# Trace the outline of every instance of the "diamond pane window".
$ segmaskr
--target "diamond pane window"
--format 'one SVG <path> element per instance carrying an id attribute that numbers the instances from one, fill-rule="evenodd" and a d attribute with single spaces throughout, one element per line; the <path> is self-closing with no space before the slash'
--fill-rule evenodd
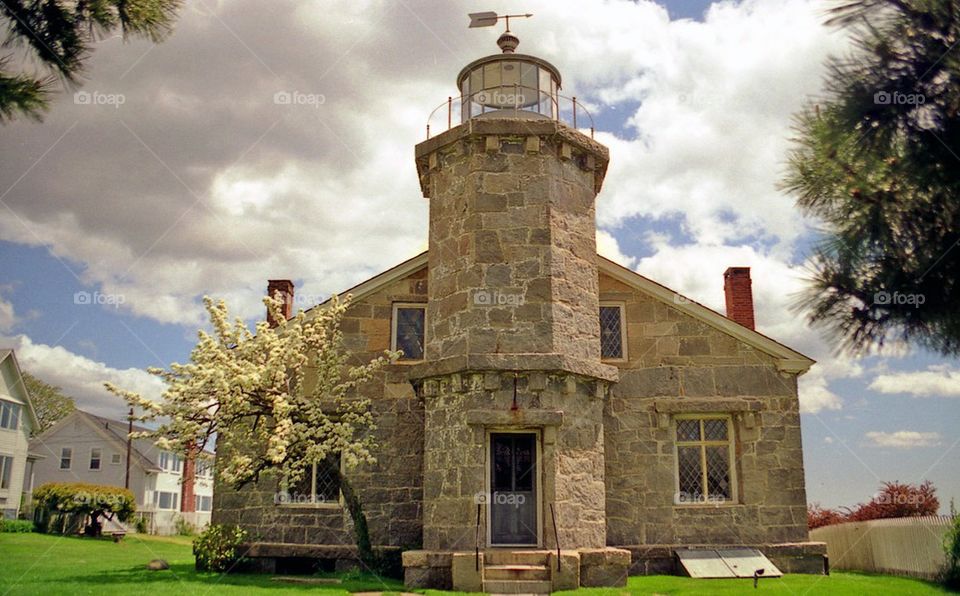
<path id="1" fill-rule="evenodd" d="M 288 488 L 288 493 L 281 502 L 288 504 L 296 504 L 305 505 L 323 503 L 338 503 L 340 496 L 340 479 L 339 475 L 340 463 L 340 454 L 331 454 L 327 459 L 308 468 L 301 479 L 294 485 Z"/>
<path id="2" fill-rule="evenodd" d="M 677 488 L 676 503 L 711 503 L 731 501 L 735 500 L 732 460 L 732 429 L 730 416 L 686 416 L 676 419 L 675 427 L 677 451 Z"/>
<path id="3" fill-rule="evenodd" d="M 731 486 L 729 468 L 729 450 L 727 446 L 722 447 L 708 446 L 705 447 L 706 461 L 707 493 L 713 496 L 722 497 L 724 501 L 731 499 Z"/>
<path id="4" fill-rule="evenodd" d="M 616 305 L 608 306 L 602 305 L 599 313 L 600 321 L 601 357 L 605 359 L 622 359 L 624 354 L 622 306 Z"/>
<path id="5" fill-rule="evenodd" d="M 392 348 L 396 350 L 402 350 L 401 360 L 422 360 L 424 355 L 425 305 L 394 305 Z"/>

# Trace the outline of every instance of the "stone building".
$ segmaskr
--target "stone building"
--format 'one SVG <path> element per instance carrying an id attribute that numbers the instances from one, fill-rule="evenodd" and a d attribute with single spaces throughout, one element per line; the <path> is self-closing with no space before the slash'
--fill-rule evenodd
<path id="1" fill-rule="evenodd" d="M 366 388 L 377 419 L 377 464 L 343 471 L 363 499 L 373 544 L 386 553 L 401 554 L 407 585 L 503 592 L 623 584 L 627 573 L 674 573 L 677 550 L 704 545 L 757 547 L 783 571 L 822 572 L 824 545 L 808 542 L 797 379 L 814 361 L 754 330 L 749 268 L 732 267 L 723 275 L 729 314 L 724 316 L 596 254 L 595 202 L 608 167 L 608 149 L 565 121 L 560 72 L 545 60 L 513 52 L 519 40 L 507 33 L 498 40 L 503 52 L 471 62 L 459 75 L 461 123 L 416 145 L 415 159 L 424 196 L 429 199 L 429 250 L 351 289 L 353 301 L 343 325 L 348 349 L 369 358 L 388 348 L 403 348 L 405 356 Z M 333 474 L 319 466 L 301 489 L 308 499 L 280 498 L 268 482 L 236 492 L 217 486 L 213 521 L 241 524 L 256 538 L 249 553 L 261 569 L 281 571 L 355 556 L 354 535 Z M 292 304 L 293 284 L 274 280 L 268 291 L 286 294 Z"/>

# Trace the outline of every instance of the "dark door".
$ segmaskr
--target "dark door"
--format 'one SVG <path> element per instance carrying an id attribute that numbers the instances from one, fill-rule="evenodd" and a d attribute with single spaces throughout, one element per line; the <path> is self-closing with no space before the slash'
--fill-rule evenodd
<path id="1" fill-rule="evenodd" d="M 493 545 L 538 545 L 537 495 L 536 433 L 491 433 L 491 493 L 490 497 L 491 541 Z"/>

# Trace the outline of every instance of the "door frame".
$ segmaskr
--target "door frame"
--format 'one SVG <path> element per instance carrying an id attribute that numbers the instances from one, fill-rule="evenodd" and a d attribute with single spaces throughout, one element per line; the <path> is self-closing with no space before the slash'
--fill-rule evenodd
<path id="1" fill-rule="evenodd" d="M 543 510 L 542 487 L 543 483 L 542 448 L 542 428 L 524 428 L 510 427 L 506 428 L 488 427 L 485 432 L 485 449 L 486 459 L 484 468 L 485 472 L 484 487 L 488 500 L 492 500 L 491 472 L 492 460 L 491 446 L 492 446 L 492 434 L 529 434 L 534 435 L 535 452 L 535 473 L 534 471 L 536 502 L 536 544 L 513 544 L 501 543 L 493 544 L 492 539 L 492 503 L 488 502 L 485 508 L 486 538 L 486 547 L 491 548 L 543 548 Z"/>

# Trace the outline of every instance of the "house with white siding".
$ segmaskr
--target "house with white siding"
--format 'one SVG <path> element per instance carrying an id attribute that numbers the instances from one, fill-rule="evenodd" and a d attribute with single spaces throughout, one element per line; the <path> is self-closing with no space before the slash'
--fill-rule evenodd
<path id="1" fill-rule="evenodd" d="M 29 468 L 35 456 L 29 452 L 29 437 L 32 429 L 39 426 L 13 350 L 9 349 L 0 349 L 0 509 L 4 518 L 13 519 L 20 513 L 25 494 L 29 494 L 30 482 Z"/>
<path id="2" fill-rule="evenodd" d="M 150 533 L 169 534 L 176 532 L 176 523 L 179 517 L 199 529 L 209 524 L 213 490 L 212 453 L 207 453 L 197 461 L 186 461 L 175 454 L 161 449 L 148 439 L 136 439 L 129 442 L 129 464 L 127 435 L 131 427 L 129 422 L 113 420 L 77 410 L 31 441 L 31 450 L 45 457 L 34 466 L 34 486 L 55 482 L 80 482 L 129 488 L 134 493 L 138 514 L 145 516 Z M 149 430 L 133 424 L 134 433 Z"/>

